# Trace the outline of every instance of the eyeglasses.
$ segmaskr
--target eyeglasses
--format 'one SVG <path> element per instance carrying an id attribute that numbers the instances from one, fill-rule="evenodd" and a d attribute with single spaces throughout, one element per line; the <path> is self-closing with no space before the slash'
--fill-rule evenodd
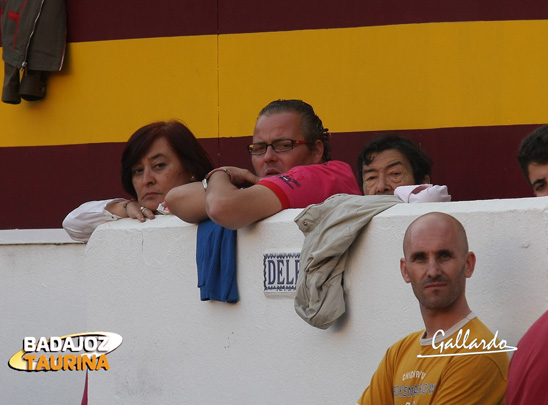
<path id="1" fill-rule="evenodd" d="M 248 145 L 248 150 L 251 155 L 261 155 L 266 153 L 268 146 L 271 146 L 274 152 L 285 152 L 293 149 L 295 145 L 314 143 L 312 141 L 302 140 L 280 139 L 268 144 L 264 142 L 254 143 Z"/>

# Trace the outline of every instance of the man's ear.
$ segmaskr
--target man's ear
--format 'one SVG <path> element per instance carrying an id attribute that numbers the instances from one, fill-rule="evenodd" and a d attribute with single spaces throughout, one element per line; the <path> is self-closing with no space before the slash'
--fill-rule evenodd
<path id="1" fill-rule="evenodd" d="M 473 273 L 475 268 L 476 258 L 475 254 L 473 252 L 469 252 L 466 254 L 465 269 L 465 275 L 466 279 L 471 277 Z"/>
<path id="2" fill-rule="evenodd" d="M 527 166 L 526 170 L 526 174 L 525 176 L 527 180 L 528 181 L 530 186 L 532 187 L 532 183 L 529 173 L 529 169 L 532 163 L 529 163 Z"/>
<path id="3" fill-rule="evenodd" d="M 410 283 L 411 280 L 410 280 L 408 272 L 406 266 L 405 262 L 405 258 L 401 258 L 400 261 L 400 270 L 403 278 L 406 283 Z"/>
<path id="4" fill-rule="evenodd" d="M 313 147 L 312 152 L 314 157 L 315 163 L 322 163 L 323 160 L 324 146 L 323 142 L 320 140 L 316 140 Z"/>
<path id="5" fill-rule="evenodd" d="M 421 184 L 431 184 L 431 179 L 429 175 L 426 175 L 423 180 Z"/>

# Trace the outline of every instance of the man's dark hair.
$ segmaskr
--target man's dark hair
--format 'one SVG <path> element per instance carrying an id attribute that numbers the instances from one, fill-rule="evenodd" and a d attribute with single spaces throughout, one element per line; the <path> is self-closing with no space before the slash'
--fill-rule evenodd
<path id="1" fill-rule="evenodd" d="M 419 146 L 404 137 L 394 134 L 386 134 L 375 139 L 365 146 L 362 150 L 358 158 L 358 182 L 361 190 L 363 187 L 363 166 L 371 164 L 373 154 L 377 154 L 386 150 L 397 150 L 406 157 L 412 167 L 414 180 L 416 184 L 423 183 L 426 176 L 431 176 L 431 169 L 433 162 Z"/>
<path id="2" fill-rule="evenodd" d="M 282 99 L 271 102 L 260 111 L 259 117 L 266 115 L 266 116 L 278 113 L 289 112 L 298 113 L 301 117 L 301 128 L 304 138 L 309 141 L 321 140 L 324 148 L 322 160 L 324 162 L 331 160 L 331 147 L 329 142 L 330 136 L 327 128 L 324 128 L 321 119 L 315 113 L 313 107 L 309 104 L 301 100 L 295 99 L 285 100 Z M 306 145 L 312 150 L 314 146 L 314 143 Z"/>
<path id="3" fill-rule="evenodd" d="M 522 141 L 518 153 L 517 158 L 523 172 L 528 182 L 531 184 L 529 177 L 528 168 L 529 164 L 533 163 L 540 164 L 548 164 L 548 125 L 544 125 L 527 135 Z"/>

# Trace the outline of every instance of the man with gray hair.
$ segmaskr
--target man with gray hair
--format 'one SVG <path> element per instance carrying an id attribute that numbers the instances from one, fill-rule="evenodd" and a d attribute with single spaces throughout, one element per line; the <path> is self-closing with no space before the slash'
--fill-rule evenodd
<path id="1" fill-rule="evenodd" d="M 275 100 L 262 109 L 256 122 L 252 142 L 248 147 L 255 174 L 245 169 L 234 167 L 222 167 L 214 169 L 204 179 L 202 184 L 189 184 L 172 189 L 165 198 L 170 211 L 187 222 L 200 222 L 209 218 L 219 225 L 231 229 L 241 228 L 288 208 L 304 208 L 308 205 L 318 203 L 337 193 L 360 194 L 355 177 L 350 166 L 344 162 L 330 160 L 329 134 L 311 106 L 301 100 Z"/>

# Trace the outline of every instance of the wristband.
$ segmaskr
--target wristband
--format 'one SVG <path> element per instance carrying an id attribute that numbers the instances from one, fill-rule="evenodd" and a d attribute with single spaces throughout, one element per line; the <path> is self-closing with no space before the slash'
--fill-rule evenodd
<path id="1" fill-rule="evenodd" d="M 127 205 L 132 202 L 135 202 L 135 200 L 131 199 L 132 200 L 127 200 L 123 205 L 124 210 L 127 216 L 129 217 L 129 215 L 127 209 Z"/>
<path id="2" fill-rule="evenodd" d="M 216 168 L 212 170 L 206 175 L 202 181 L 202 184 L 204 188 L 204 190 L 208 190 L 207 189 L 208 184 L 207 183 L 212 174 L 216 172 L 221 171 L 225 172 L 229 177 L 229 178 L 232 183 L 233 177 L 232 173 L 229 169 L 222 167 L 218 168 Z"/>

